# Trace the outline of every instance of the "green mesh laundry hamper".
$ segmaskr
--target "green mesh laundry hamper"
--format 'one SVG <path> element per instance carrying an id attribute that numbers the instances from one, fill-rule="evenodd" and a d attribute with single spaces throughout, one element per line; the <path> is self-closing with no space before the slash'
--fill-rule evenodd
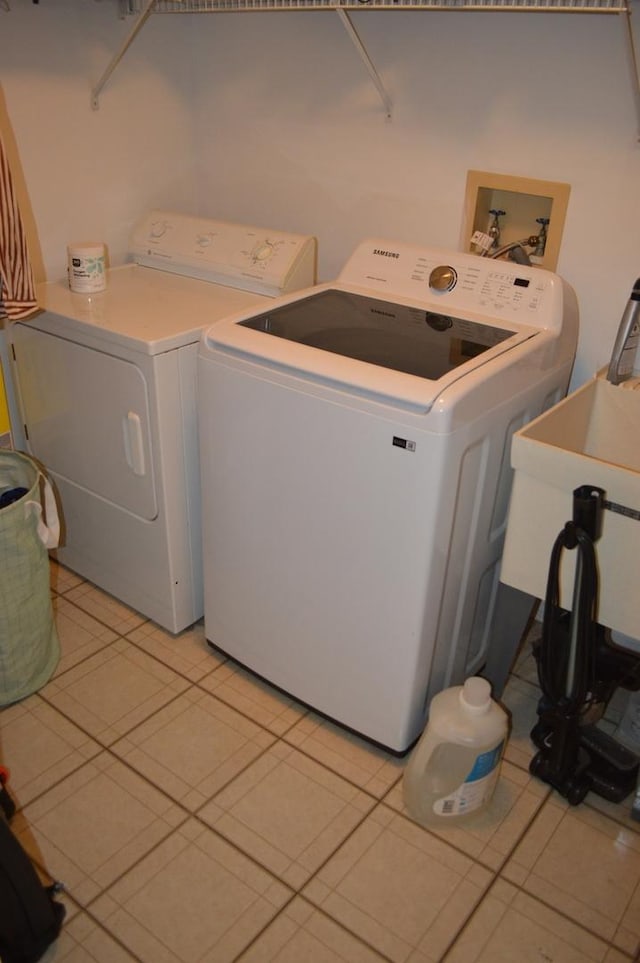
<path id="1" fill-rule="evenodd" d="M 52 675 L 59 660 L 60 648 L 54 621 L 51 598 L 48 549 L 56 547 L 59 539 L 59 523 L 56 502 L 49 482 L 36 462 L 28 456 L 17 452 L 0 450 L 0 499 L 4 501 L 16 496 L 15 489 L 27 489 L 19 497 L 0 508 L 0 705 L 7 705 L 28 696 L 44 685 Z"/>

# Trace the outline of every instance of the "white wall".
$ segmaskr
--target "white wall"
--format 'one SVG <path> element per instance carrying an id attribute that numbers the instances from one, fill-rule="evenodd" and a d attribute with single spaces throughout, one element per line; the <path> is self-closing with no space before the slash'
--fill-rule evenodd
<path id="1" fill-rule="evenodd" d="M 320 272 L 323 279 L 333 277 L 357 240 L 371 233 L 453 247 L 459 246 L 467 170 L 477 169 L 570 183 L 571 193 L 558 271 L 576 288 L 581 305 L 582 329 L 574 382 L 583 381 L 608 359 L 618 322 L 633 281 L 640 273 L 640 154 L 623 19 L 615 16 L 361 11 L 352 17 L 393 102 L 393 119 L 387 123 L 379 97 L 335 12 L 252 14 L 203 18 L 198 30 L 197 151 L 203 209 L 317 233 L 320 244 Z"/>
<path id="2" fill-rule="evenodd" d="M 581 336 L 574 385 L 584 380 L 608 359 L 621 313 L 640 266 L 640 150 L 622 18 L 617 16 L 357 11 L 353 19 L 393 101 L 393 119 L 386 122 L 379 96 L 334 12 L 307 12 L 151 17 L 103 92 L 99 111 L 89 109 L 90 90 L 132 23 L 117 20 L 115 2 L 88 0 L 12 0 L 10 14 L 0 10 L 0 82 L 22 161 L 48 277 L 62 275 L 67 241 L 98 237 L 107 241 L 115 264 L 125 256 L 127 232 L 136 216 L 152 204 L 316 234 L 320 242 L 320 278 L 333 277 L 356 242 L 370 233 L 458 248 L 467 170 L 478 169 L 570 183 L 571 194 L 558 271 L 576 288 L 581 306 Z"/>
<path id="3" fill-rule="evenodd" d="M 35 219 L 47 280 L 58 278 L 66 273 L 66 246 L 69 241 L 105 240 L 113 264 L 123 261 L 129 232 L 135 219 L 155 205 L 196 211 L 192 159 L 192 61 L 188 51 L 184 19 L 153 18 L 127 53 L 102 94 L 98 111 L 91 109 L 91 91 L 130 30 L 132 21 L 118 19 L 116 3 L 91 0 L 43 0 L 37 5 L 28 0 L 11 0 L 9 13 L 0 8 L 0 84 Z"/>

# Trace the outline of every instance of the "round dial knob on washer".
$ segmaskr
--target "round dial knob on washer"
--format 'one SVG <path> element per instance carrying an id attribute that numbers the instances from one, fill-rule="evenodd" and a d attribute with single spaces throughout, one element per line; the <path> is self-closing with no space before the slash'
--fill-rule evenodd
<path id="1" fill-rule="evenodd" d="M 457 273 L 453 267 L 445 265 L 441 265 L 432 270 L 429 277 L 429 287 L 435 291 L 448 291 L 452 290 L 456 283 L 457 279 Z"/>

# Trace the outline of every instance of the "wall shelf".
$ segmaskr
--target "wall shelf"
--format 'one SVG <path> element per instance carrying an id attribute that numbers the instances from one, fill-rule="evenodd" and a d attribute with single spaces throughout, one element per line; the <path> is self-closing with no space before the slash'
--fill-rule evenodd
<path id="1" fill-rule="evenodd" d="M 391 118 L 392 108 L 391 101 L 350 16 L 353 11 L 363 12 L 367 10 L 390 11 L 480 11 L 509 13 L 520 12 L 602 14 L 624 15 L 626 23 L 627 52 L 634 96 L 638 131 L 637 138 L 640 142 L 640 79 L 632 19 L 632 0 L 338 0 L 231 0 L 118 0 L 121 16 L 137 16 L 131 30 L 92 90 L 91 101 L 93 109 L 98 109 L 100 95 L 109 78 L 144 24 L 151 14 L 198 14 L 211 13 L 328 10 L 336 13 L 365 66 L 380 96 L 387 118 Z"/>
<path id="2" fill-rule="evenodd" d="M 362 10 L 367 9 L 390 10 L 481 10 L 506 12 L 515 11 L 625 13 L 629 4 L 623 0 L 344 0 L 340 2 L 333 0 L 155 0 L 154 13 L 178 13 L 237 12 L 277 10 Z M 137 13 L 146 6 L 146 0 L 125 0 L 130 13 Z"/>

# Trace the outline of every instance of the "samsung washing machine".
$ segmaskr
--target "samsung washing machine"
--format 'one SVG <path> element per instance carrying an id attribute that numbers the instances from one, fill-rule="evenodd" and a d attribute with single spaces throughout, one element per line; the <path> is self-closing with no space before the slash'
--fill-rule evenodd
<path id="1" fill-rule="evenodd" d="M 175 634 L 203 615 L 199 474 L 196 417 L 196 361 L 201 328 L 241 309 L 260 309 L 275 296 L 314 283 L 316 254 L 314 238 L 153 210 L 133 232 L 131 248 L 135 262 L 109 271 L 106 291 L 91 295 L 72 292 L 66 281 L 45 284 L 37 290 L 41 314 L 10 326 L 13 371 L 24 428 L 24 447 L 45 465 L 58 491 L 63 522 L 62 546 L 57 555 L 62 563 Z"/>
<path id="2" fill-rule="evenodd" d="M 309 706 L 394 752 L 404 752 L 421 732 L 431 695 L 479 670 L 487 658 L 511 482 L 510 443 L 514 431 L 565 394 L 576 348 L 577 310 L 574 294 L 560 278 L 544 269 L 376 239 L 360 244 L 335 282 L 243 310 L 203 333 L 198 363 L 204 547 L 205 631 L 209 642 Z"/>

